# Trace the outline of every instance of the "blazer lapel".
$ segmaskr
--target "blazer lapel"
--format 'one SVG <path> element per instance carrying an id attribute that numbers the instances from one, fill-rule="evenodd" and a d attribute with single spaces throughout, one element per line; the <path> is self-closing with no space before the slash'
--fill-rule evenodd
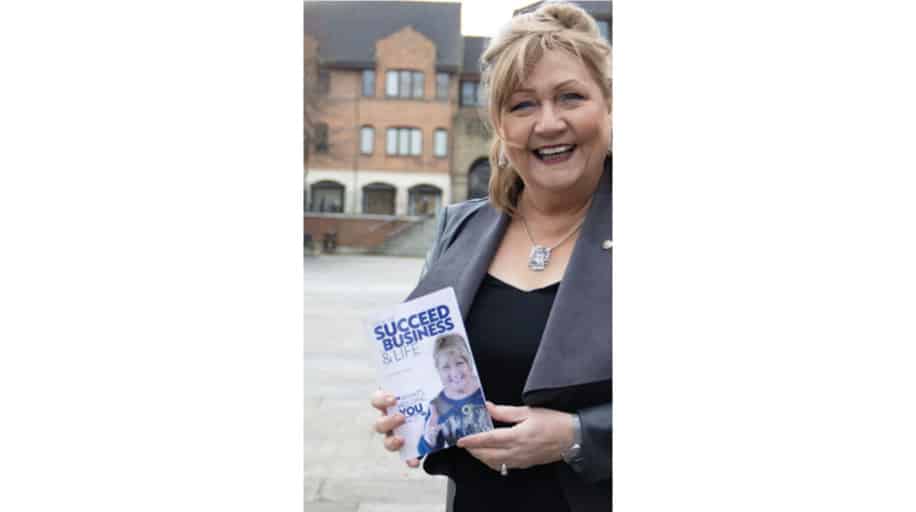
<path id="1" fill-rule="evenodd" d="M 604 242 L 611 239 L 611 184 L 610 167 L 608 163 L 563 277 L 547 322 L 544 333 L 524 389 L 524 397 L 535 391 L 611 380 L 611 250 L 604 248 Z"/>
<path id="2" fill-rule="evenodd" d="M 453 243 L 428 271 L 408 298 L 408 300 L 427 294 L 448 286 L 454 287 L 462 317 L 466 319 L 477 291 L 508 226 L 508 217 L 486 205 L 468 219 L 460 234 L 463 247 Z M 473 248 L 468 247 L 465 243 L 475 244 Z"/>

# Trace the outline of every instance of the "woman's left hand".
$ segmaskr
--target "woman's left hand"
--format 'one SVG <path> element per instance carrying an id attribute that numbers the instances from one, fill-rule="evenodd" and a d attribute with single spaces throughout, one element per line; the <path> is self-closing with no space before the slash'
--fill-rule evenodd
<path id="1" fill-rule="evenodd" d="M 521 406 L 499 406 L 487 401 L 487 408 L 492 418 L 503 423 L 514 423 L 513 427 L 497 429 L 464 437 L 458 440 L 457 445 L 466 449 L 476 458 L 497 472 L 504 463 L 509 469 L 524 468 L 549 463 L 561 460 L 561 453 L 571 446 L 574 439 L 572 414 L 544 408 Z"/>

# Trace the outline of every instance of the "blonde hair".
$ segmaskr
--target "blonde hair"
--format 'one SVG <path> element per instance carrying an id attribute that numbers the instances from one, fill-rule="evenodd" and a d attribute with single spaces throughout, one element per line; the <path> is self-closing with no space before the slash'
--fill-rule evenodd
<path id="1" fill-rule="evenodd" d="M 466 362 L 470 363 L 472 359 L 466 343 L 462 336 L 455 334 L 450 334 L 439 337 L 435 340 L 433 354 L 434 362 L 438 368 L 438 359 L 440 355 L 449 354 L 464 358 Z"/>
<path id="2" fill-rule="evenodd" d="M 546 51 L 559 50 L 581 60 L 601 90 L 610 111 L 611 93 L 611 47 L 600 34 L 595 20 L 581 8 L 570 3 L 552 2 L 542 6 L 532 13 L 522 14 L 512 19 L 491 42 L 481 58 L 483 70 L 481 80 L 487 99 L 487 112 L 494 134 L 490 144 L 489 157 L 492 172 L 489 184 L 490 201 L 497 208 L 511 215 L 515 213 L 519 195 L 524 186 L 516 170 L 509 165 L 499 166 L 502 147 L 501 121 L 504 108 L 513 92 L 526 80 L 529 73 Z"/>

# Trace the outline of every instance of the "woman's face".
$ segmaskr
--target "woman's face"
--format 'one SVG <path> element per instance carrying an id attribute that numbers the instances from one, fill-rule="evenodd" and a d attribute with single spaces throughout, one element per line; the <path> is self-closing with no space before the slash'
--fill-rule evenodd
<path id="1" fill-rule="evenodd" d="M 610 139 L 610 120 L 607 101 L 602 94 L 599 86 L 580 60 L 564 52 L 555 50 L 545 52 L 525 81 L 512 93 L 503 109 L 501 128 L 506 141 L 506 155 L 523 180 L 526 187 L 560 193 L 576 185 L 583 177 L 600 175 Z"/>
<path id="2" fill-rule="evenodd" d="M 476 389 L 476 380 L 466 359 L 452 352 L 443 352 L 437 359 L 436 364 L 440 377 L 441 383 L 449 395 L 457 396 L 468 394 Z"/>

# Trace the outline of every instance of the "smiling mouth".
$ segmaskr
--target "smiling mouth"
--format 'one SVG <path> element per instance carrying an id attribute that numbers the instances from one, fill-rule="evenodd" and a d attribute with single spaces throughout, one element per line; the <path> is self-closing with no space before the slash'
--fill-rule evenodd
<path id="1" fill-rule="evenodd" d="M 577 147 L 575 144 L 569 144 L 565 145 L 547 146 L 532 150 L 532 152 L 540 161 L 547 163 L 553 163 L 562 162 L 568 159 Z"/>

